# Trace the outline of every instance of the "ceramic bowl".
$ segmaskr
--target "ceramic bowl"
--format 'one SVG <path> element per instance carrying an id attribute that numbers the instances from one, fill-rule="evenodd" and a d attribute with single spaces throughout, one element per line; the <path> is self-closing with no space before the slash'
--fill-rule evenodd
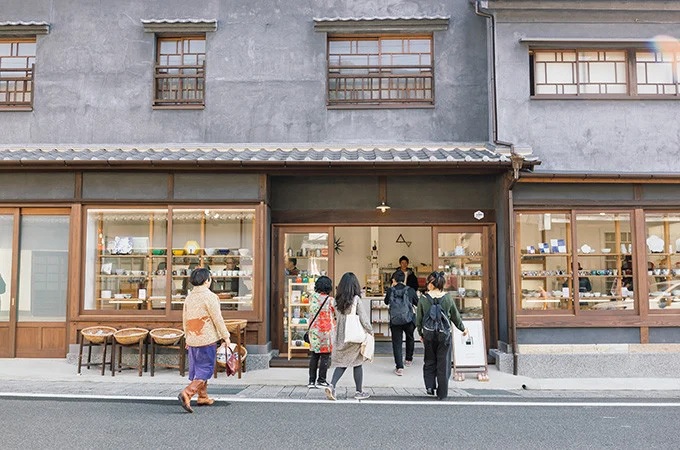
<path id="1" fill-rule="evenodd" d="M 166 250 L 164 249 L 153 249 L 152 251 L 152 255 L 161 256 L 166 254 Z"/>
<path id="2" fill-rule="evenodd" d="M 185 251 L 184 249 L 173 249 L 172 252 L 173 255 L 176 256 L 180 256 L 184 255 Z"/>
<path id="3" fill-rule="evenodd" d="M 216 249 L 214 248 L 205 248 L 204 250 L 206 255 L 211 256 L 215 254 Z"/>
<path id="4" fill-rule="evenodd" d="M 611 252 L 611 249 L 609 248 L 602 248 L 601 251 L 602 253 L 607 254 Z"/>
<path id="5" fill-rule="evenodd" d="M 246 248 L 242 248 L 238 249 L 239 256 L 248 256 L 250 252 L 250 250 Z"/>

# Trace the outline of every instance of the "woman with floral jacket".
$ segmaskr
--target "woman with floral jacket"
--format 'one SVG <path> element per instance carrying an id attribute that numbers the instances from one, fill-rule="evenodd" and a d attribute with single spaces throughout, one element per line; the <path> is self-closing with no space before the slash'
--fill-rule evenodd
<path id="1" fill-rule="evenodd" d="M 315 291 L 310 298 L 309 320 L 314 319 L 309 328 L 310 354 L 311 352 L 309 367 L 309 379 L 308 388 L 314 388 L 325 387 L 329 385 L 326 379 L 327 372 L 330 364 L 330 355 L 332 350 L 331 333 L 334 326 L 334 300 L 330 295 L 332 288 L 332 282 L 330 278 L 326 276 L 320 276 L 315 283 Z"/>

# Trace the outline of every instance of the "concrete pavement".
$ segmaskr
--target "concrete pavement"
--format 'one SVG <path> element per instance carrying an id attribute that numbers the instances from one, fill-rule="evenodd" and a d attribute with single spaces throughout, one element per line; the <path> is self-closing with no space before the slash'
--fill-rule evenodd
<path id="1" fill-rule="evenodd" d="M 83 368 L 81 376 L 77 374 L 77 367 L 63 359 L 18 359 L 0 359 L 0 396 L 61 396 L 77 398 L 91 396 L 173 399 L 188 381 L 175 370 L 157 369 L 154 378 L 145 372 L 140 378 L 134 370 L 123 371 L 112 378 L 109 371 L 102 377 L 98 368 Z M 472 373 L 462 382 L 450 381 L 449 396 L 453 398 L 486 396 L 491 397 L 518 397 L 533 398 L 574 396 L 589 398 L 604 397 L 643 398 L 680 398 L 680 378 L 584 378 L 536 379 L 499 372 L 493 366 L 489 368 L 489 381 L 480 383 Z M 241 398 L 267 399 L 323 399 L 323 390 L 306 388 L 307 368 L 270 368 L 270 369 L 245 372 L 242 379 L 227 377 L 222 373 L 210 382 L 210 393 L 218 399 Z M 393 374 L 394 365 L 391 357 L 376 357 L 375 362 L 364 364 L 364 388 L 375 398 L 421 399 L 425 397 L 422 376 L 422 359 L 417 357 L 413 366 L 405 369 L 403 377 Z M 337 386 L 339 398 L 352 398 L 354 388 L 351 370 L 347 371 Z"/>

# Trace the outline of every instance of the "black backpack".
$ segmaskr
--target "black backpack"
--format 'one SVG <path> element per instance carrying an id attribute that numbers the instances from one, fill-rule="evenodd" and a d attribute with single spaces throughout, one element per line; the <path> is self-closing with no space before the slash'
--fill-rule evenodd
<path id="1" fill-rule="evenodd" d="M 414 321 L 414 315 L 412 305 L 408 295 L 408 287 L 405 286 L 403 289 L 397 289 L 394 287 L 391 288 L 390 293 L 389 314 L 390 312 L 390 323 L 394 325 L 404 325 Z"/>
<path id="2" fill-rule="evenodd" d="M 432 305 L 430 308 L 429 312 L 423 319 L 423 330 L 426 332 L 432 333 L 434 337 L 440 341 L 448 340 L 451 334 L 451 324 L 447 316 L 444 312 L 441 306 L 441 298 L 437 299 L 432 298 L 428 293 L 424 295 L 431 301 Z"/>

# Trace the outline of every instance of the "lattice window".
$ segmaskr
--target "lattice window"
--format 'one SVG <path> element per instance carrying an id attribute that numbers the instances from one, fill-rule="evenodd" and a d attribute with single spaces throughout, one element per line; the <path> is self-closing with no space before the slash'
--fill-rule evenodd
<path id="1" fill-rule="evenodd" d="M 0 108 L 32 107 L 33 99 L 33 82 L 36 48 L 36 43 L 35 39 L 22 39 L 20 40 L 0 40 Z"/>
<path id="2" fill-rule="evenodd" d="M 205 62 L 206 57 L 204 36 L 186 36 L 184 37 L 159 37 L 157 41 L 157 62 L 155 66 L 155 93 L 154 106 L 204 106 L 205 88 Z"/>
<path id="3" fill-rule="evenodd" d="M 628 91 L 627 68 L 627 53 L 623 50 L 594 50 L 590 51 L 566 50 L 536 50 L 533 55 L 534 95 L 626 95 Z"/>
<path id="4" fill-rule="evenodd" d="M 399 106 L 430 105 L 434 104 L 434 81 L 433 42 L 431 36 L 384 37 L 330 37 L 328 41 L 328 105 L 378 105 Z"/>
<path id="5" fill-rule="evenodd" d="M 637 91 L 639 95 L 678 95 L 680 92 L 679 86 L 680 60 L 680 52 L 665 52 L 637 51 L 636 57 Z"/>

